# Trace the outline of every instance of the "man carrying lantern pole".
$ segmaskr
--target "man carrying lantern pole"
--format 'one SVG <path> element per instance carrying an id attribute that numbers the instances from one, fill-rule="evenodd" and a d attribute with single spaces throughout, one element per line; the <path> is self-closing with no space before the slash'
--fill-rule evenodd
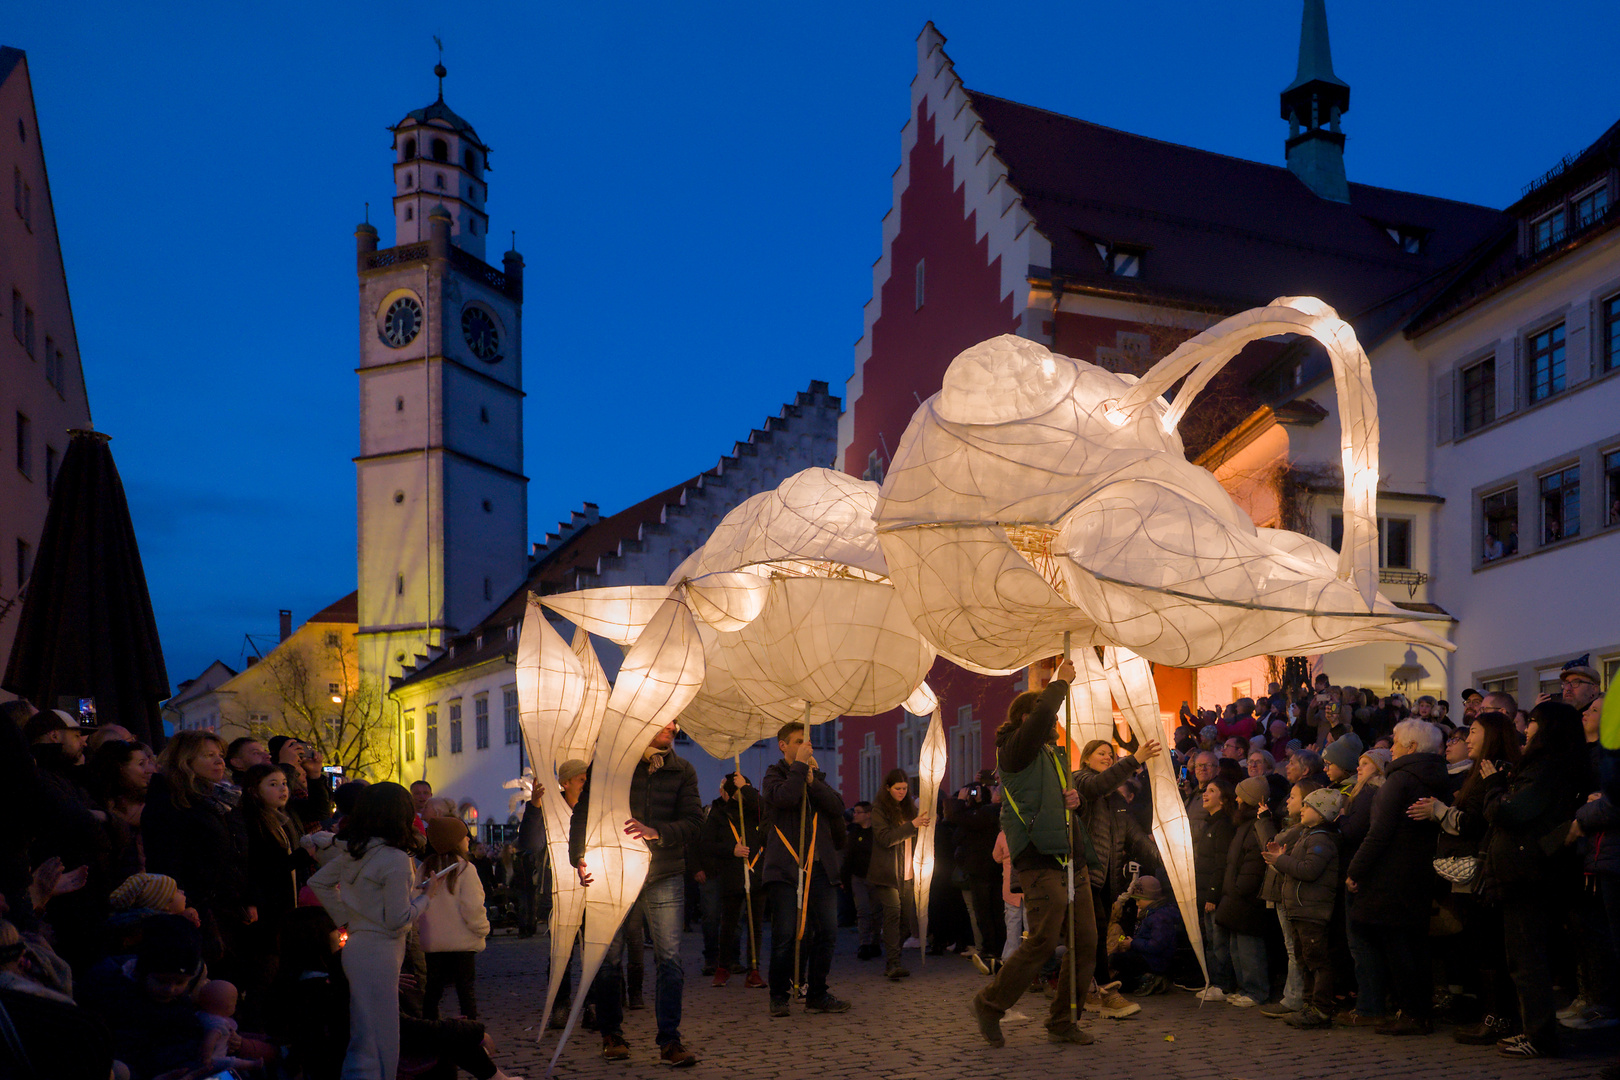
<path id="1" fill-rule="evenodd" d="M 770 1014 L 774 1017 L 788 1016 L 793 986 L 799 981 L 798 960 L 801 934 L 808 962 L 806 1008 L 813 1012 L 845 1012 L 851 1004 L 832 995 L 826 986 L 836 939 L 839 854 L 847 835 L 842 798 L 825 781 L 825 773 L 818 769 L 802 722 L 784 724 L 776 736 L 782 759 L 768 768 L 760 789 L 767 815 L 763 878 L 772 912 L 772 947 L 769 972 Z"/>
<path id="2" fill-rule="evenodd" d="M 1066 749 L 1057 745 L 1061 724 L 1060 707 L 1066 704 L 1075 668 L 1066 656 L 1043 691 L 1030 690 L 1015 698 L 996 734 L 998 770 L 1004 783 L 1001 822 L 1023 894 L 1029 933 L 993 978 L 973 999 L 971 1007 L 983 1038 L 995 1048 L 1005 1045 L 999 1021 L 1030 986 L 1038 972 L 1061 943 L 1069 947 L 1046 1023 L 1047 1039 L 1057 1043 L 1090 1044 L 1094 1038 L 1078 1024 L 1083 1007 L 1074 982 L 1077 972 L 1088 978 L 1094 965 L 1096 930 L 1089 888 L 1071 888 L 1071 859 L 1094 859 L 1088 837 L 1074 812 L 1079 802 Z"/>

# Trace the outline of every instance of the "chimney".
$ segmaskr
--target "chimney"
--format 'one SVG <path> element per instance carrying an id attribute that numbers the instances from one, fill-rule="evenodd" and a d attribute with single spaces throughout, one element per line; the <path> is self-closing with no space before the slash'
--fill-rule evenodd
<path id="1" fill-rule="evenodd" d="M 279 617 L 279 641 L 284 642 L 292 635 L 292 612 L 288 609 L 282 609 L 278 611 Z"/>

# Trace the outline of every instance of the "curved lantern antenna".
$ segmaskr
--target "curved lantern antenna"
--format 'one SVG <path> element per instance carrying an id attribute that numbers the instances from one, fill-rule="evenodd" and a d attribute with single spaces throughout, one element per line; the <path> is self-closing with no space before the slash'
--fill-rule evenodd
<path id="1" fill-rule="evenodd" d="M 1110 419 L 1121 425 L 1184 377 L 1186 382 L 1161 420 L 1166 431 L 1174 430 L 1194 398 L 1210 379 L 1249 342 L 1290 333 L 1312 337 L 1324 346 L 1332 363 L 1341 429 L 1341 455 L 1344 478 L 1343 514 L 1345 525 L 1337 576 L 1354 584 L 1370 608 L 1378 589 L 1376 494 L 1379 475 L 1379 422 L 1370 364 L 1351 327 L 1329 306 L 1315 297 L 1281 297 L 1266 306 L 1235 315 L 1196 335 L 1152 367 L 1109 411 Z"/>

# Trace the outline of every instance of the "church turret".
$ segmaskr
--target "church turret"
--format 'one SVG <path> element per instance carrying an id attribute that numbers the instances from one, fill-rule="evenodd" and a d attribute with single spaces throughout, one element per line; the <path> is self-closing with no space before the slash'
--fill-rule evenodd
<path id="1" fill-rule="evenodd" d="M 1304 0 L 1296 79 L 1281 93 L 1281 116 L 1289 122 L 1286 156 L 1289 169 L 1319 197 L 1340 202 L 1350 201 L 1343 154 L 1345 137 L 1340 128 L 1340 118 L 1349 109 L 1350 87 L 1333 73 L 1325 0 Z"/>
<path id="2" fill-rule="evenodd" d="M 397 245 L 426 241 L 429 229 L 428 214 L 441 203 L 450 215 L 452 244 L 483 260 L 488 229 L 487 196 L 488 147 L 481 142 L 471 124 L 446 105 L 443 94 L 444 65 L 433 68 L 439 80 L 439 96 L 434 103 L 411 112 L 391 129 L 394 134 L 396 192 L 394 198 Z"/>

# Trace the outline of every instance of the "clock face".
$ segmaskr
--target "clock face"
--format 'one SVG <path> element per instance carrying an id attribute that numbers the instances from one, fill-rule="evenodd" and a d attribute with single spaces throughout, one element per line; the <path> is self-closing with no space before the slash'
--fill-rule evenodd
<path id="1" fill-rule="evenodd" d="M 476 357 L 489 363 L 497 363 L 501 358 L 499 351 L 499 334 L 492 317 L 480 307 L 469 306 L 463 310 L 461 321 L 464 338 L 470 350 Z"/>
<path id="2" fill-rule="evenodd" d="M 420 304 L 412 297 L 402 297 L 391 303 L 384 316 L 380 335 L 385 343 L 394 348 L 404 347 L 416 338 L 423 324 L 423 313 Z"/>

